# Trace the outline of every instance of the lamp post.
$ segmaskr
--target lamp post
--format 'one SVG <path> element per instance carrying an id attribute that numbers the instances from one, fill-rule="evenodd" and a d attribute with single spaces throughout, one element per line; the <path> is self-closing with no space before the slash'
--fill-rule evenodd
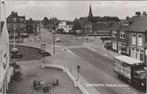
<path id="1" fill-rule="evenodd" d="M 79 81 L 79 75 L 80 69 L 80 65 L 77 65 L 77 73 L 78 73 L 76 81 Z"/>
<path id="2" fill-rule="evenodd" d="M 53 29 L 52 33 L 53 35 L 53 54 L 55 54 L 55 31 Z"/>
<path id="3" fill-rule="evenodd" d="M 18 49 L 16 47 L 16 42 L 15 35 L 17 26 L 16 21 L 17 23 L 17 19 L 15 18 L 13 18 L 13 25 L 14 35 L 13 33 L 14 37 L 14 46 L 11 50 L 11 53 L 16 54 L 18 53 Z"/>
<path id="4" fill-rule="evenodd" d="M 14 36 L 14 49 L 16 45 L 16 41 L 15 34 L 16 36 L 15 32 L 16 34 L 17 23 L 16 25 L 17 19 L 15 18 L 13 18 L 13 24 Z"/>
<path id="5" fill-rule="evenodd" d="M 41 21 L 39 24 L 39 38 L 41 41 Z"/>

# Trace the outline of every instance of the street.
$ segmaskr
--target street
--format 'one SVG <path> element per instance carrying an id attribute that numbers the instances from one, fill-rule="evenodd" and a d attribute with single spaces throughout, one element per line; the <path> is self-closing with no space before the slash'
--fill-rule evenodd
<path id="1" fill-rule="evenodd" d="M 107 2 L 103 1 L 69 1 L 40 1 L 35 1 L 31 0 L 27 1 L 11 2 L 3 0 L 1 2 L 1 16 L 0 27 L 1 25 L 0 34 L 0 59 L 1 63 L 0 68 L 0 94 L 147 94 L 147 24 L 147 7 L 145 2 L 114 1 Z"/>
<path id="2" fill-rule="evenodd" d="M 60 46 L 62 48 L 67 48 L 80 58 L 84 59 L 86 61 L 85 64 L 87 62 L 94 67 L 94 71 L 90 71 L 85 69 L 84 68 L 82 72 L 82 68 L 80 73 L 89 83 L 90 84 L 86 86 L 98 85 L 97 86 L 93 86 L 102 94 L 143 94 L 143 92 L 129 85 L 123 81 L 122 81 L 114 74 L 113 69 L 113 64 L 112 59 L 111 59 L 106 56 L 102 55 L 103 54 L 102 52 L 104 51 L 95 52 L 91 50 L 86 47 L 83 46 L 83 43 L 86 43 L 84 39 L 80 38 L 80 39 L 73 40 L 73 37 L 76 37 L 72 35 L 68 35 L 56 34 L 56 37 L 60 37 L 61 41 L 62 42 L 57 43 L 56 41 L 56 46 Z M 47 38 L 45 39 L 52 39 L 52 34 L 48 34 L 50 38 Z M 98 46 L 98 50 L 104 50 L 99 47 Z M 94 42 L 94 41 L 95 40 L 91 41 L 88 43 Z M 47 37 L 46 34 L 45 34 L 44 38 Z M 43 31 L 44 33 L 44 30 Z"/>
<path id="3" fill-rule="evenodd" d="M 96 86 L 95 88 L 102 94 L 135 94 L 136 91 L 136 94 L 143 94 L 143 92 L 141 92 L 133 88 L 124 82 L 120 81 L 116 75 L 115 75 L 113 71 L 113 67 L 112 60 L 111 60 L 92 51 L 86 48 L 71 48 L 70 50 L 80 57 L 84 59 L 95 67 L 95 72 L 86 72 L 88 73 L 81 72 L 81 75 L 83 75 L 83 77 L 87 79 L 89 83 L 94 84 L 101 85 L 105 84 L 105 85 L 107 84 L 112 85 L 114 86 Z M 120 86 L 117 85 L 122 85 L 122 87 Z"/>

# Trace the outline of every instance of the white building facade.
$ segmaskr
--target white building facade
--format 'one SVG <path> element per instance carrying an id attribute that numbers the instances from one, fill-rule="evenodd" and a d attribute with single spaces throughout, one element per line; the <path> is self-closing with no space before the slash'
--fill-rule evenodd
<path id="1" fill-rule="evenodd" d="M 62 29 L 64 33 L 68 33 L 72 30 L 72 26 L 70 24 L 69 25 L 67 21 L 61 21 L 58 25 L 58 29 Z"/>
<path id="2" fill-rule="evenodd" d="M 1 1 L 1 7 L 0 11 L 1 9 L 0 13 L 1 11 L 0 26 L 1 24 L 0 33 L 0 94 L 6 94 L 8 89 L 8 84 L 10 81 L 11 73 L 10 75 L 11 71 L 10 73 L 9 54 L 9 38 L 8 31 L 6 25 L 5 9 L 6 5 L 5 7 L 4 1 L 3 4 Z"/>

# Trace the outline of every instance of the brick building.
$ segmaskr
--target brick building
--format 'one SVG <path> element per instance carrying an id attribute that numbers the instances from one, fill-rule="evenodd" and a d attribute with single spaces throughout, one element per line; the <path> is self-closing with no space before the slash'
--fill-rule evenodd
<path id="1" fill-rule="evenodd" d="M 7 26 L 10 38 L 11 37 L 13 37 L 14 35 L 14 28 L 16 28 L 15 33 L 17 35 L 14 36 L 19 37 L 18 36 L 20 37 L 21 33 L 25 33 L 26 31 L 26 25 L 25 20 L 25 16 L 19 16 L 17 13 L 17 12 L 12 11 L 11 13 L 7 18 Z"/>
<path id="2" fill-rule="evenodd" d="M 33 20 L 31 17 L 29 20 L 26 20 L 26 33 L 31 34 L 37 34 L 39 30 L 40 25 L 40 21 Z"/>
<path id="3" fill-rule="evenodd" d="M 144 46 L 147 41 L 147 15 L 144 11 L 142 15 L 140 12 L 136 12 L 134 16 L 130 18 L 126 17 L 126 19 L 122 21 L 118 24 L 113 25 L 109 30 L 111 31 L 111 35 L 112 49 L 119 53 L 127 55 L 133 58 L 134 58 L 144 61 Z"/>

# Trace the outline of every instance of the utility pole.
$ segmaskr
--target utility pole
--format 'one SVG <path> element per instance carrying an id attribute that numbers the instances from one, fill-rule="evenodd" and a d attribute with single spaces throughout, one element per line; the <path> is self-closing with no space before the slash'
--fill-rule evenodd
<path id="1" fill-rule="evenodd" d="M 55 54 L 55 31 L 52 32 L 53 36 L 53 54 Z"/>
<path id="2" fill-rule="evenodd" d="M 17 19 L 15 18 L 13 18 L 13 24 L 14 36 L 14 48 L 16 48 L 16 40 L 15 36 L 16 34 L 16 30 L 17 26 L 16 25 Z"/>

